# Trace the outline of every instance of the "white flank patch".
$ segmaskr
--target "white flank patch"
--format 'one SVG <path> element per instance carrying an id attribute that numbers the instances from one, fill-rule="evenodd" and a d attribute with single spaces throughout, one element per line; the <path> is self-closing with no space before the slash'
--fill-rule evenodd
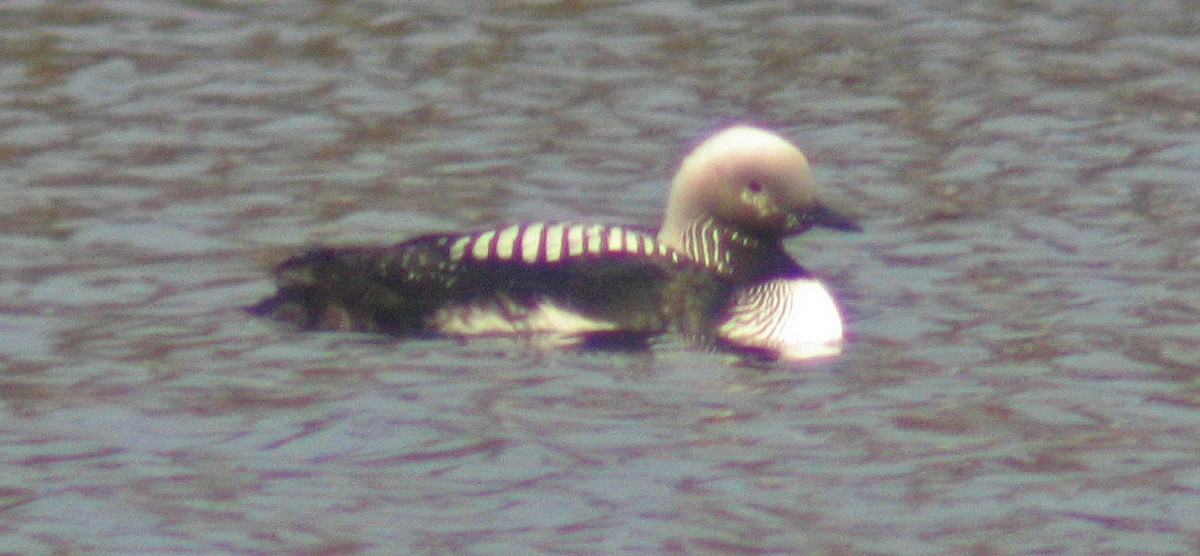
<path id="1" fill-rule="evenodd" d="M 771 281 L 740 292 L 730 317 L 717 331 L 722 337 L 737 345 L 774 351 L 783 359 L 800 360 L 837 355 L 841 353 L 844 330 L 841 314 L 831 294 L 823 284 L 813 279 L 779 280 Z"/>
<path id="2" fill-rule="evenodd" d="M 619 252 L 622 250 L 623 242 L 623 230 L 618 227 L 613 227 L 609 229 L 606 252 Z"/>
<path id="3" fill-rule="evenodd" d="M 472 247 L 472 256 L 477 260 L 483 261 L 489 259 L 492 253 L 490 246 L 492 240 L 497 232 L 493 230 L 489 230 L 477 236 Z"/>
<path id="4" fill-rule="evenodd" d="M 530 308 L 503 306 L 497 303 L 449 306 L 438 311 L 433 318 L 433 323 L 439 331 L 446 334 L 467 336 L 482 335 L 542 334 L 577 335 L 592 332 L 609 331 L 617 329 L 614 323 L 595 319 L 561 307 L 548 300 L 543 300 Z"/>
<path id="5" fill-rule="evenodd" d="M 585 230 L 585 246 L 587 252 L 591 254 L 598 254 L 602 253 L 601 235 L 603 232 L 604 227 L 601 225 L 592 225 Z"/>
<path id="6" fill-rule="evenodd" d="M 564 224 L 555 224 L 548 227 L 545 232 L 545 262 L 552 263 L 559 261 L 562 256 L 564 229 Z"/>
<path id="7" fill-rule="evenodd" d="M 567 233 L 568 255 L 573 257 L 581 254 L 585 251 L 584 238 L 584 227 L 580 225 L 571 225 Z"/>
<path id="8" fill-rule="evenodd" d="M 471 240 L 471 236 L 467 235 L 455 240 L 450 249 L 450 258 L 454 261 L 461 261 L 465 255 L 467 246 Z"/>
<path id="9" fill-rule="evenodd" d="M 499 234 L 497 238 L 496 251 L 496 255 L 498 259 L 506 261 L 512 259 L 515 249 L 515 245 L 516 239 L 521 230 L 521 226 L 515 225 L 504 229 Z"/>
<path id="10" fill-rule="evenodd" d="M 527 263 L 536 263 L 539 259 L 539 248 L 542 242 L 542 232 L 544 228 L 544 223 L 532 223 L 525 227 L 521 240 L 521 247 L 522 259 Z"/>
<path id="11" fill-rule="evenodd" d="M 625 234 L 624 251 L 632 253 L 638 253 L 640 244 L 638 234 L 631 230 L 626 230 Z"/>
<path id="12" fill-rule="evenodd" d="M 466 258 L 477 261 L 520 261 L 526 264 L 551 264 L 574 258 L 620 253 L 669 255 L 672 260 L 678 261 L 678 254 L 656 240 L 655 236 L 638 230 L 600 224 L 580 224 L 545 222 L 533 222 L 488 230 L 478 231 L 460 236 L 449 236 L 440 240 L 442 245 L 449 244 L 449 255 L 452 261 L 460 261 Z"/>

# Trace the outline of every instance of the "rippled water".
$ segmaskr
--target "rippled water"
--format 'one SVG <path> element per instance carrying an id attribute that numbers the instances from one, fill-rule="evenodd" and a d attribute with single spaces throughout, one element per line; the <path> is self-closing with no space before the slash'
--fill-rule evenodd
<path id="1" fill-rule="evenodd" d="M 0 9 L 0 158 L 0 362 L 0 553 L 794 554 L 935 553 L 1156 554 L 1200 551 L 1200 59 L 1196 2 L 882 2 L 508 1 L 500 2 L 13 2 Z M 845 299 L 852 337 L 845 356 L 831 361 L 759 369 L 673 341 L 648 354 L 554 353 L 506 340 L 397 342 L 373 337 L 292 332 L 239 310 L 270 291 L 269 266 L 307 243 L 391 242 L 412 234 L 527 218 L 595 219 L 653 224 L 681 149 L 726 122 L 762 122 L 797 140 L 809 154 L 833 204 L 861 215 L 865 235 L 811 234 L 791 247 Z"/>

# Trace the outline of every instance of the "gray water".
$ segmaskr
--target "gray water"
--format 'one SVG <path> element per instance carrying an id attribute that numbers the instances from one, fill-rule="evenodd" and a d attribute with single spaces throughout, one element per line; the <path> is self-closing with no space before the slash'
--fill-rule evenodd
<path id="1" fill-rule="evenodd" d="M 509 0 L 501 2 L 10 2 L 0 9 L 0 362 L 0 552 L 30 554 L 615 554 L 1180 554 L 1200 549 L 1200 5 L 1186 1 L 875 2 L 862 0 L 730 2 Z M 550 352 L 509 340 L 400 342 L 367 336 L 299 333 L 240 311 L 272 290 L 269 267 L 307 244 L 391 242 L 420 233 L 538 217 L 655 224 L 675 165 L 687 145 L 735 120 L 764 123 L 798 142 L 809 154 L 831 204 L 859 216 L 866 234 L 813 232 L 788 246 L 838 293 L 850 320 L 846 354 L 833 360 L 757 368 L 671 341 L 646 354 Z"/>

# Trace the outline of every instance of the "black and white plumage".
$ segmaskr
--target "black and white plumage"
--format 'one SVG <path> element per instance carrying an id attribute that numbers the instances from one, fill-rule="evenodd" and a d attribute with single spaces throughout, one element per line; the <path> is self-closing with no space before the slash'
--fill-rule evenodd
<path id="1" fill-rule="evenodd" d="M 250 309 L 312 329 L 376 332 L 405 336 L 511 334 L 549 335 L 584 345 L 638 344 L 654 336 L 672 330 L 709 344 L 795 359 L 838 353 L 843 336 L 841 316 L 828 290 L 805 271 L 783 249 L 782 241 L 815 225 L 857 231 L 856 225 L 818 203 L 805 157 L 795 146 L 771 132 L 739 125 L 712 136 L 685 158 L 674 180 L 663 225 L 658 231 L 630 226 L 560 222 L 532 222 L 461 233 L 425 235 L 390 246 L 318 248 L 288 260 L 275 269 L 279 292 Z"/>

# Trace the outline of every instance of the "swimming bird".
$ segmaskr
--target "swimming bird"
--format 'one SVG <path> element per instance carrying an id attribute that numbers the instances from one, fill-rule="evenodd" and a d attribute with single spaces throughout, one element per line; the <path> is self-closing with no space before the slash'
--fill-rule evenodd
<path id="1" fill-rule="evenodd" d="M 802 359 L 839 353 L 843 336 L 842 317 L 829 290 L 788 255 L 782 241 L 817 226 L 846 231 L 861 230 L 855 223 L 819 202 L 807 159 L 796 146 L 771 131 L 739 124 L 712 135 L 685 157 L 672 182 L 663 223 L 658 230 L 636 226 L 549 221 L 512 224 L 465 232 L 429 234 L 388 246 L 319 247 L 285 261 L 275 269 L 278 293 L 249 308 L 251 312 L 295 323 L 304 329 L 373 332 L 415 337 L 511 334 L 551 336 L 566 344 L 598 347 L 640 345 L 660 334 L 674 330 L 704 345 L 752 353 L 770 358 Z"/>

